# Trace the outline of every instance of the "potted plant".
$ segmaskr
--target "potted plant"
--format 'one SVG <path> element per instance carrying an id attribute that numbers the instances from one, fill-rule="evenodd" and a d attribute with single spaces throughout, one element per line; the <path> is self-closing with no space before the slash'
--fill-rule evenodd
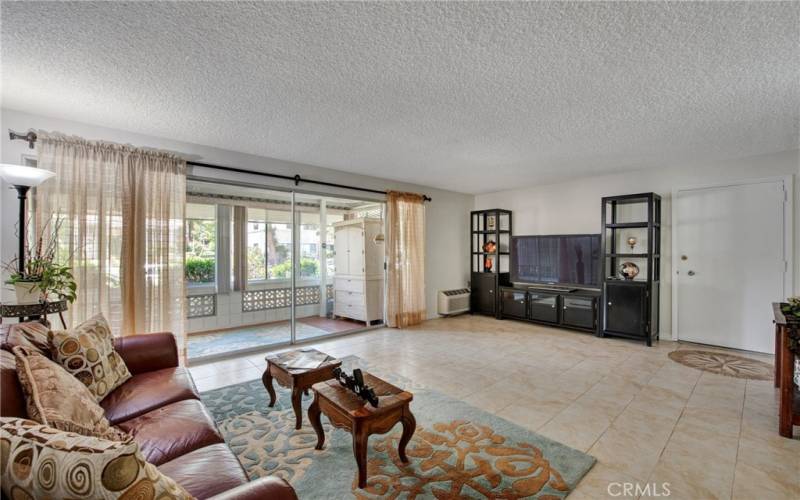
<path id="1" fill-rule="evenodd" d="M 11 274 L 6 283 L 14 286 L 18 304 L 26 304 L 45 303 L 47 298 L 55 296 L 61 300 L 65 299 L 72 303 L 76 297 L 76 284 L 70 267 L 59 264 L 56 259 L 57 238 L 61 223 L 61 219 L 57 219 L 52 227 L 47 223 L 33 244 L 25 248 L 25 259 L 23 269 L 19 269 L 17 258 L 3 266 Z M 48 237 L 45 243 L 45 234 L 49 231 Z"/>
<path id="2" fill-rule="evenodd" d="M 788 298 L 786 303 L 781 303 L 781 310 L 788 321 L 793 322 L 800 322 L 800 296 L 797 296 Z"/>

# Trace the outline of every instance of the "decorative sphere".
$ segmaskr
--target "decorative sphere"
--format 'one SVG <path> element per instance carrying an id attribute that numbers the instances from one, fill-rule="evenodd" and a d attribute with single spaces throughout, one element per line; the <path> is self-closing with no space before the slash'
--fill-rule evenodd
<path id="1" fill-rule="evenodd" d="M 620 266 L 619 271 L 620 275 L 627 280 L 632 280 L 640 273 L 639 267 L 635 263 L 631 262 L 625 262 Z"/>

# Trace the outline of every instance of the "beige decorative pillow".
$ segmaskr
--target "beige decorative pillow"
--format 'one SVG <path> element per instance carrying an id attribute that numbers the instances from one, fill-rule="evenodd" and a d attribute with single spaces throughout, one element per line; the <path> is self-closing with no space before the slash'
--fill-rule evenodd
<path id="1" fill-rule="evenodd" d="M 88 436 L 102 437 L 106 439 L 122 441 L 128 437 L 127 433 L 111 426 L 104 414 L 104 410 L 98 404 L 89 390 L 62 367 L 30 348 L 18 346 L 13 349 L 16 359 L 17 375 L 25 396 L 28 415 L 31 419 L 59 430 L 73 432 Z"/>
<path id="2" fill-rule="evenodd" d="M 135 499 L 139 500 L 160 499 L 193 499 L 188 493 L 172 479 L 164 475 L 153 465 L 145 461 L 136 443 L 130 438 L 123 442 L 110 441 L 57 430 L 26 419 L 3 417 L 0 421 L 0 476 L 3 494 L 11 499 L 58 498 Z"/>
<path id="3" fill-rule="evenodd" d="M 48 327 L 37 321 L 19 323 L 10 325 L 7 336 L 2 340 L 3 344 L 3 348 L 10 351 L 14 347 L 19 345 L 33 348 L 42 354 L 48 357 L 50 356 L 50 347 L 48 338 L 50 330 Z"/>
<path id="4" fill-rule="evenodd" d="M 102 314 L 98 314 L 71 330 L 52 331 L 49 338 L 51 346 L 52 358 L 76 378 L 86 385 L 94 396 L 96 401 L 100 402 L 105 396 L 129 379 L 131 375 L 123 360 L 114 349 L 112 332 Z"/>

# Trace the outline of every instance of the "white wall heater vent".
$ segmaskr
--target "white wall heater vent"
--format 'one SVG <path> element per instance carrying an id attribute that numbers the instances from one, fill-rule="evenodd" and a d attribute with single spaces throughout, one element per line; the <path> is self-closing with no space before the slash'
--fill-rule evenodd
<path id="1" fill-rule="evenodd" d="M 445 316 L 468 312 L 470 308 L 470 290 L 466 288 L 440 291 L 438 291 L 438 314 Z"/>

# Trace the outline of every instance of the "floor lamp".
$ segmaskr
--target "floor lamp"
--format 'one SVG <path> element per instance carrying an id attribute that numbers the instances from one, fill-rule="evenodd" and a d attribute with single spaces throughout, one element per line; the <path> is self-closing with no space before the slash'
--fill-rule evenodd
<path id="1" fill-rule="evenodd" d="M 24 274 L 25 268 L 26 224 L 26 208 L 27 194 L 30 188 L 38 186 L 55 175 L 55 173 L 50 171 L 33 167 L 9 164 L 0 164 L 0 176 L 6 183 L 10 184 L 16 189 L 19 202 L 19 241 L 18 270 L 20 274 Z"/>

